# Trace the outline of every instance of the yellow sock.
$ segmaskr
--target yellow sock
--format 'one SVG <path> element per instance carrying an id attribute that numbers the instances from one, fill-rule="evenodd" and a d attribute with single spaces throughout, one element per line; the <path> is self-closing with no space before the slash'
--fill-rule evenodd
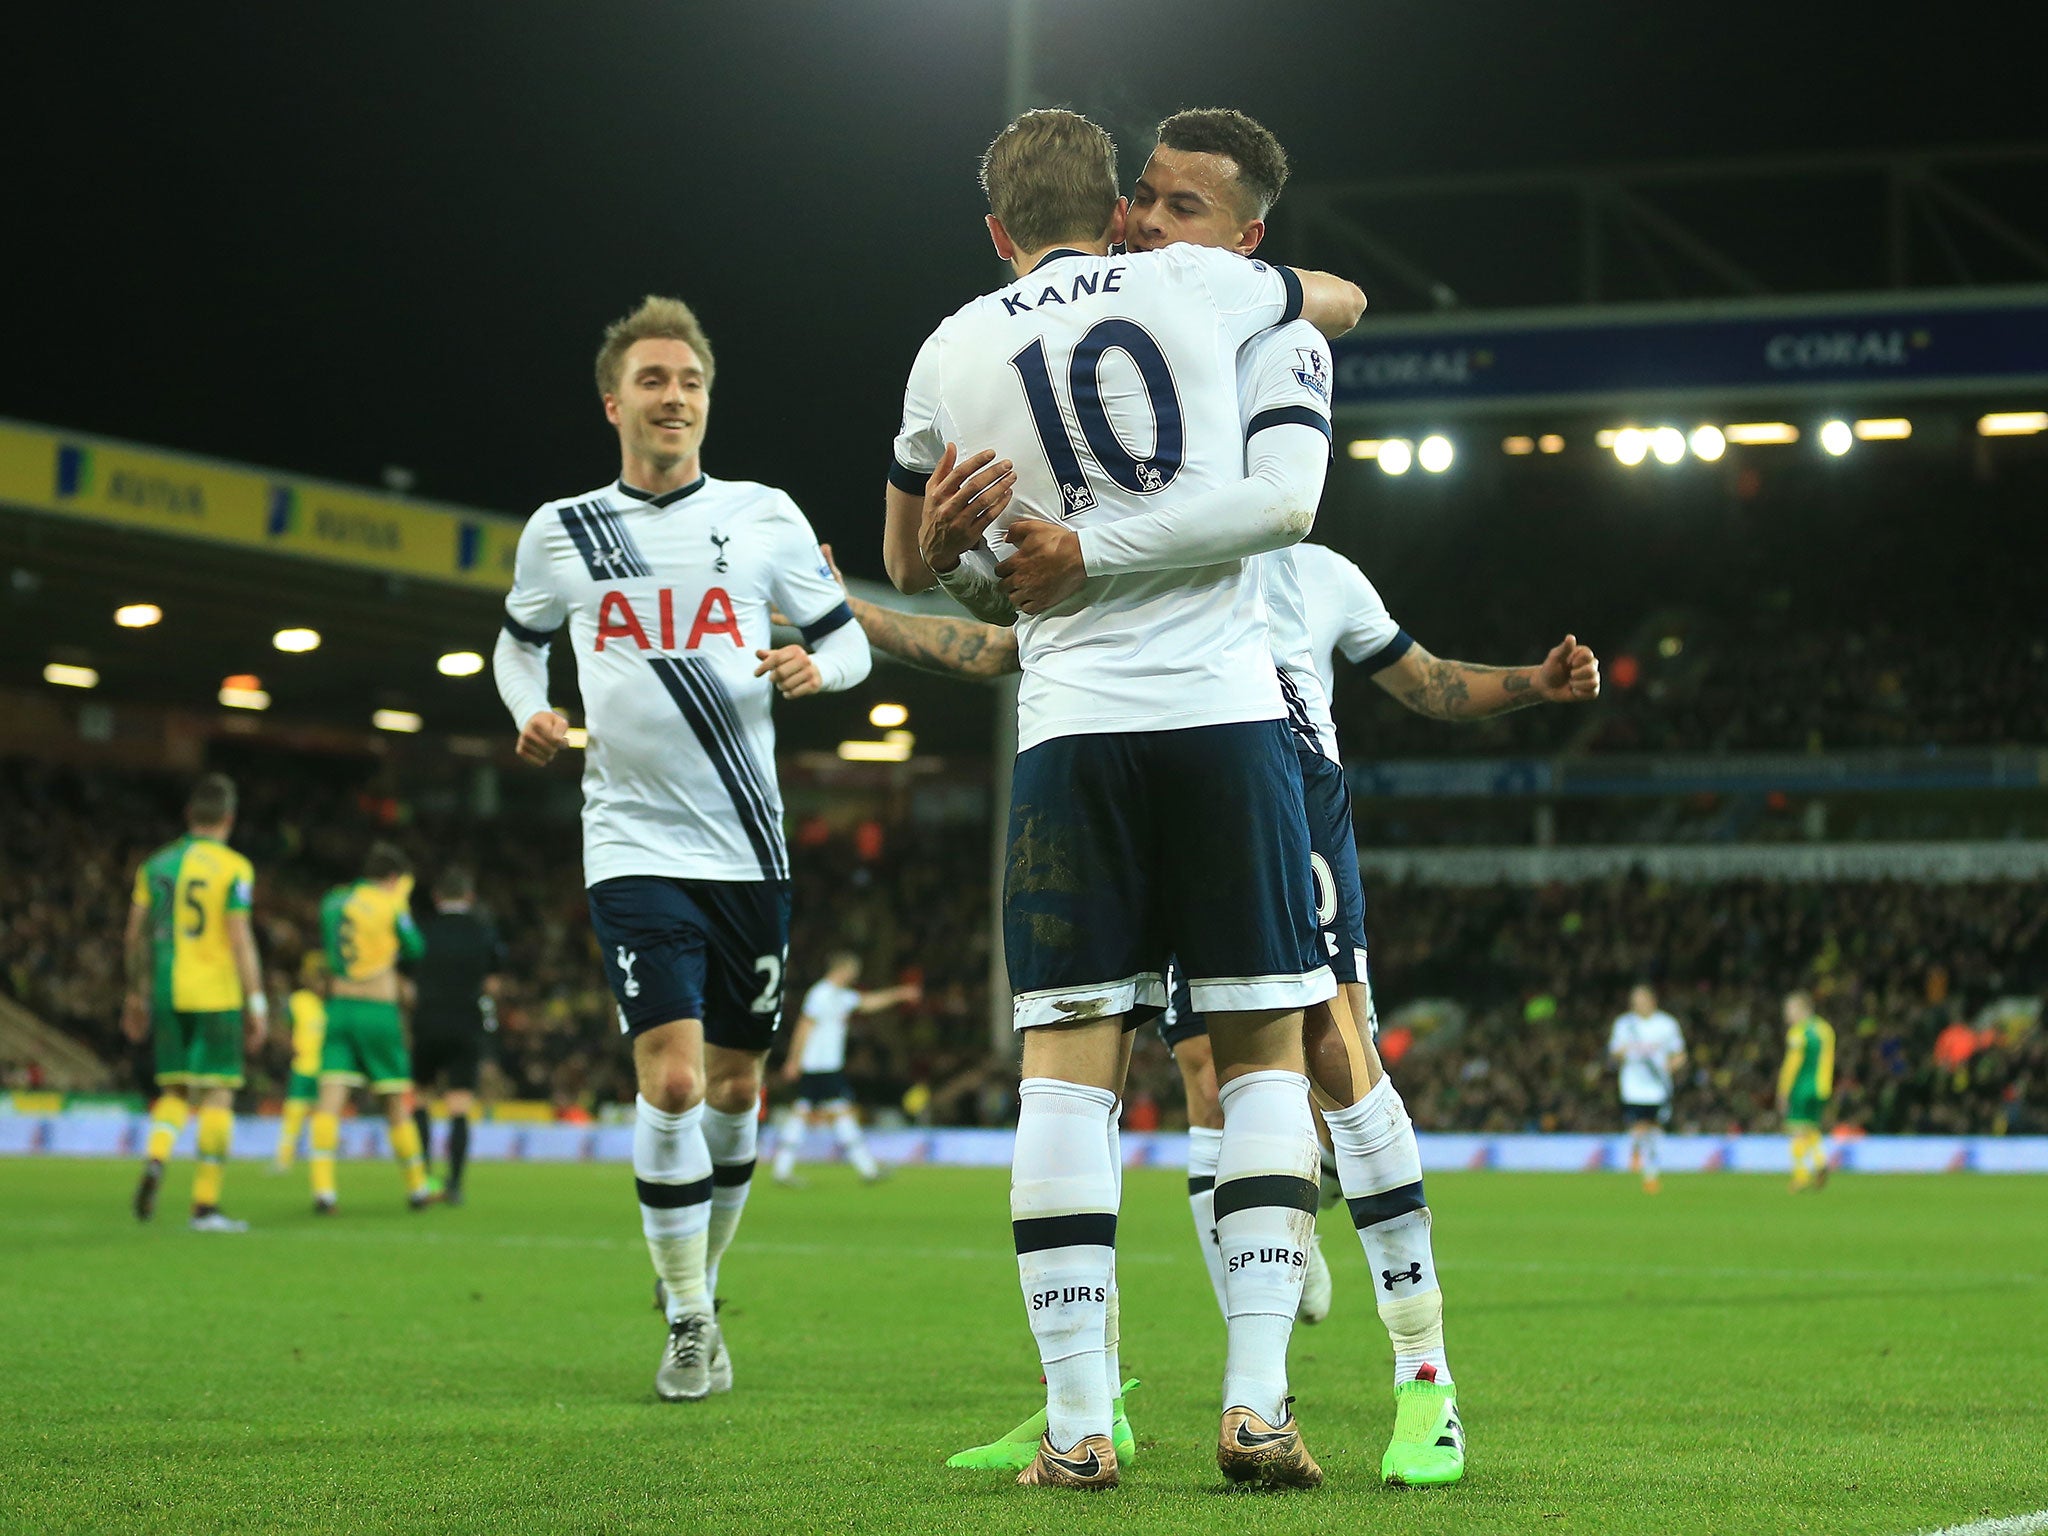
<path id="1" fill-rule="evenodd" d="M 309 1153 L 309 1167 L 312 1191 L 316 1199 L 330 1200 L 336 1197 L 336 1155 L 339 1139 L 339 1115 L 316 1110 L 310 1116 Z"/>
<path id="2" fill-rule="evenodd" d="M 223 1182 L 224 1164 L 231 1147 L 234 1118 L 232 1110 L 226 1107 L 203 1107 L 198 1114 L 197 1141 L 198 1163 L 193 1186 L 193 1202 L 195 1209 L 210 1209 L 218 1206 Z"/>
<path id="3" fill-rule="evenodd" d="M 1801 1131 L 1794 1136 L 1792 1143 L 1793 1176 L 1795 1183 L 1804 1184 L 1811 1181 L 1813 1155 L 1818 1138 L 1813 1132 Z"/>
<path id="4" fill-rule="evenodd" d="M 289 1169 L 295 1160 L 298 1141 L 311 1107 L 310 1101 L 299 1099 L 287 1099 L 283 1106 L 279 1140 L 275 1163 L 279 1169 Z"/>
<path id="5" fill-rule="evenodd" d="M 177 1138 L 190 1118 L 190 1105 L 179 1095 L 165 1093 L 156 1100 L 151 1109 L 151 1123 L 148 1137 L 146 1155 L 149 1160 L 159 1162 L 168 1161 Z"/>
<path id="6" fill-rule="evenodd" d="M 416 1125 L 409 1117 L 391 1126 L 390 1137 L 393 1154 L 401 1163 L 408 1195 L 418 1193 L 426 1187 L 428 1179 L 421 1142 Z"/>

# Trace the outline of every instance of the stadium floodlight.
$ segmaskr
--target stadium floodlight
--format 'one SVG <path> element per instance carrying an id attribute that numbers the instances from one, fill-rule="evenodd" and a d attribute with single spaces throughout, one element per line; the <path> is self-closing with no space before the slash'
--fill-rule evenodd
<path id="1" fill-rule="evenodd" d="M 1821 447 L 1830 455 L 1839 457 L 1846 454 L 1853 445 L 1855 438 L 1850 426 L 1845 420 L 1829 420 L 1820 427 L 1818 436 Z"/>
<path id="2" fill-rule="evenodd" d="M 876 741 L 846 740 L 839 743 L 836 752 L 841 760 L 852 762 L 876 762 L 899 763 L 909 760 L 912 750 L 911 744 L 905 742 L 886 740 Z"/>
<path id="3" fill-rule="evenodd" d="M 1560 434 L 1552 433 L 1547 433 L 1538 438 L 1537 445 L 1540 452 L 1547 455 L 1561 453 L 1565 446 L 1565 440 Z"/>
<path id="4" fill-rule="evenodd" d="M 1694 429 L 1690 437 L 1690 447 L 1695 456 L 1706 463 L 1720 460 L 1726 452 L 1727 440 L 1725 435 L 1716 425 L 1704 424 Z"/>
<path id="5" fill-rule="evenodd" d="M 902 746 L 906 749 L 914 749 L 916 738 L 913 732 L 903 729 L 892 729 L 884 732 L 884 740 L 890 743 Z"/>
<path id="6" fill-rule="evenodd" d="M 419 732 L 423 725 L 422 717 L 412 712 L 386 708 L 376 710 L 372 717 L 372 724 L 378 729 L 391 732 L 411 734 Z"/>
<path id="7" fill-rule="evenodd" d="M 1724 429 L 1728 443 L 1747 446 L 1756 445 L 1790 444 L 1798 441 L 1798 429 L 1790 423 L 1778 422 L 1732 423 Z"/>
<path id="8" fill-rule="evenodd" d="M 1382 440 L 1358 439 L 1350 442 L 1347 447 L 1347 455 L 1354 460 L 1368 460 L 1377 458 L 1383 446 Z"/>
<path id="9" fill-rule="evenodd" d="M 1448 438 L 1440 434 L 1431 434 L 1422 440 L 1417 450 L 1417 460 L 1424 471 L 1433 474 L 1444 473 L 1450 466 L 1454 457 L 1454 446 Z"/>
<path id="10" fill-rule="evenodd" d="M 565 744 L 572 749 L 582 750 L 587 749 L 588 741 L 588 732 L 585 727 L 572 727 L 568 729 L 565 740 Z"/>
<path id="11" fill-rule="evenodd" d="M 1659 640 L 1658 649 L 1660 657 L 1673 660 L 1683 652 L 1683 638 L 1677 635 L 1666 635 Z"/>
<path id="12" fill-rule="evenodd" d="M 872 706 L 868 716 L 870 724 L 879 728 L 894 728 L 903 726 L 909 718 L 909 709 L 902 704 L 891 702 L 879 702 Z"/>
<path id="13" fill-rule="evenodd" d="M 237 675 L 225 679 L 217 695 L 218 701 L 224 707 L 255 711 L 268 710 L 271 702 L 270 695 L 261 688 L 259 680 L 251 675 Z"/>
<path id="14" fill-rule="evenodd" d="M 1675 427 L 1665 426 L 1655 429 L 1650 435 L 1650 446 L 1658 462 L 1665 465 L 1674 465 L 1681 461 L 1686 451 L 1685 437 Z"/>
<path id="15" fill-rule="evenodd" d="M 160 606 L 149 603 L 136 603 L 118 607 L 114 615 L 114 622 L 120 627 L 135 629 L 150 627 L 160 622 L 163 616 Z"/>
<path id="16" fill-rule="evenodd" d="M 442 675 L 452 677 L 466 677 L 478 674 L 484 668 L 484 661 L 480 654 L 472 651 L 459 651 L 442 654 L 437 661 L 437 671 Z"/>
<path id="17" fill-rule="evenodd" d="M 318 631 L 308 628 L 288 628 L 277 631 L 273 636 L 273 645 L 279 651 L 289 653 L 304 653 L 314 651 L 320 646 L 322 638 Z"/>
<path id="18" fill-rule="evenodd" d="M 1618 462 L 1627 467 L 1635 467 L 1643 462 L 1649 450 L 1650 444 L 1649 436 L 1638 429 L 1632 427 L 1615 430 L 1611 442 L 1611 448 Z"/>
<path id="19" fill-rule="evenodd" d="M 1526 435 L 1510 435 L 1503 440 L 1502 449 L 1505 454 L 1512 456 L 1524 456 L 1534 453 L 1536 445 L 1534 439 Z"/>
<path id="20" fill-rule="evenodd" d="M 1407 473 L 1413 463 L 1414 455 L 1412 446 L 1406 439 L 1391 439 L 1380 444 L 1377 459 L 1379 467 L 1387 474 L 1398 476 Z"/>
<path id="21" fill-rule="evenodd" d="M 1595 431 L 1595 446 L 1608 449 L 1612 448 L 1620 431 L 1625 429 L 1606 428 Z"/>
<path id="22" fill-rule="evenodd" d="M 44 680 L 52 685 L 89 689 L 97 686 L 99 676 L 96 670 L 85 666 L 50 663 L 43 670 Z"/>
<path id="23" fill-rule="evenodd" d="M 2048 411 L 1988 413 L 1979 418 L 1977 429 L 1981 436 L 2029 435 L 2048 431 Z"/>
<path id="24" fill-rule="evenodd" d="M 1879 419 L 1860 419 L 1853 423 L 1854 435 L 1860 440 L 1901 440 L 1910 438 L 1913 429 L 1910 420 L 1903 418 L 1883 418 Z"/>

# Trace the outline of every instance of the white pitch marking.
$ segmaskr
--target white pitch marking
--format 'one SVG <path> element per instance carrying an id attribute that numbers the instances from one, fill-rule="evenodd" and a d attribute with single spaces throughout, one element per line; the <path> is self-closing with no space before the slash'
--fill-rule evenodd
<path id="1" fill-rule="evenodd" d="M 2035 1533 L 2048 1532 L 2048 1508 L 2028 1514 L 1992 1518 L 1966 1524 L 1944 1527 L 1925 1536 L 2035 1536 Z"/>

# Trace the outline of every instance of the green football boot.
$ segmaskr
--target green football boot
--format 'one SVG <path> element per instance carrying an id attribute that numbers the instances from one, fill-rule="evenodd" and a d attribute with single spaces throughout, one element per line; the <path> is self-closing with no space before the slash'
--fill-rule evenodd
<path id="1" fill-rule="evenodd" d="M 1460 1481 L 1464 1468 L 1464 1438 L 1456 1406 L 1454 1385 L 1435 1381 L 1435 1368 L 1425 1363 L 1416 1379 L 1396 1385 L 1397 1418 L 1393 1436 L 1382 1462 L 1382 1480 L 1394 1486 L 1441 1486 Z"/>
<path id="2" fill-rule="evenodd" d="M 951 1468 L 1021 1471 L 1033 1463 L 1047 1427 L 1047 1415 L 1043 1409 L 992 1443 L 965 1450 L 949 1457 L 945 1465 Z M 1124 1395 L 1120 1394 L 1114 1401 L 1111 1437 L 1119 1466 L 1128 1467 L 1136 1460 L 1135 1439 L 1125 1411 Z M 1127 1394 L 1142 1384 L 1137 1378 L 1123 1383 L 1123 1394 Z"/>

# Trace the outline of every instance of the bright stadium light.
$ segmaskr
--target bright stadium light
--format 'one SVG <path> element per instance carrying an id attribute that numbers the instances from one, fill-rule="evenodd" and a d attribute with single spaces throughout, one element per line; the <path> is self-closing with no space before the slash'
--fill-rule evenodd
<path id="1" fill-rule="evenodd" d="M 1614 432 L 1611 444 L 1612 450 L 1618 462 L 1627 467 L 1635 467 L 1643 462 L 1649 450 L 1650 442 L 1648 435 L 1633 427 L 1620 429 Z"/>
<path id="2" fill-rule="evenodd" d="M 1857 438 L 1865 441 L 1880 440 L 1901 440 L 1910 438 L 1913 429 L 1910 420 L 1903 418 L 1883 418 L 1879 419 L 1860 419 L 1852 424 Z"/>
<path id="3" fill-rule="evenodd" d="M 314 651 L 321 645 L 321 637 L 318 631 L 308 628 L 288 628 L 277 631 L 273 636 L 273 645 L 279 651 L 289 653 L 304 653 Z"/>
<path id="4" fill-rule="evenodd" d="M 588 741 L 588 732 L 586 728 L 573 726 L 568 729 L 564 744 L 573 749 L 582 750 L 587 749 Z"/>
<path id="5" fill-rule="evenodd" d="M 1981 436 L 2030 435 L 2048 431 L 2048 411 L 1989 413 L 1979 418 L 1977 429 Z"/>
<path id="6" fill-rule="evenodd" d="M 418 733 L 424 724 L 421 716 L 412 712 L 386 708 L 376 710 L 371 718 L 373 726 L 381 730 L 399 733 Z"/>
<path id="7" fill-rule="evenodd" d="M 1605 428 L 1595 432 L 1595 446 L 1608 449 L 1612 448 L 1621 429 Z"/>
<path id="8" fill-rule="evenodd" d="M 1502 449 L 1505 454 L 1512 456 L 1525 456 L 1533 453 L 1536 447 L 1535 440 L 1528 435 L 1511 435 L 1503 440 Z"/>
<path id="9" fill-rule="evenodd" d="M 900 703 L 880 702 L 871 707 L 868 717 L 871 725 L 880 728 L 894 728 L 903 726 L 909 718 L 909 709 Z"/>
<path id="10" fill-rule="evenodd" d="M 472 651 L 458 651 L 441 655 L 437 661 L 437 670 L 441 675 L 453 677 L 469 677 L 481 672 L 484 666 L 484 661 L 480 654 Z"/>
<path id="11" fill-rule="evenodd" d="M 1727 440 L 1724 433 L 1715 425 L 1705 424 L 1696 428 L 1690 436 L 1690 447 L 1695 456 L 1706 463 L 1720 460 L 1726 452 Z"/>
<path id="12" fill-rule="evenodd" d="M 1674 427 L 1665 426 L 1655 429 L 1650 435 L 1650 446 L 1659 463 L 1666 465 L 1675 465 L 1684 457 L 1686 446 L 1684 436 Z"/>
<path id="13" fill-rule="evenodd" d="M 149 603 L 136 603 L 118 607 L 113 618 L 118 627 L 136 629 L 150 627 L 160 622 L 163 616 L 160 606 Z"/>
<path id="14" fill-rule="evenodd" d="M 95 669 L 83 666 L 52 663 L 43 668 L 43 680 L 54 685 L 89 689 L 97 686 L 99 676 Z"/>
<path id="15" fill-rule="evenodd" d="M 1368 460 L 1377 458 L 1383 445 L 1380 440 L 1366 439 L 1359 439 L 1350 441 L 1347 447 L 1347 455 L 1354 460 Z"/>
<path id="16" fill-rule="evenodd" d="M 1821 426 L 1818 436 L 1821 447 L 1830 455 L 1839 457 L 1847 453 L 1853 445 L 1854 437 L 1851 427 L 1845 420 L 1830 420 Z"/>
<path id="17" fill-rule="evenodd" d="M 219 703 L 226 707 L 256 711 L 268 710 L 271 700 L 269 694 L 262 689 L 260 679 L 252 674 L 236 674 L 224 678 L 217 696 Z"/>
<path id="18" fill-rule="evenodd" d="M 1738 445 L 1757 445 L 1788 444 L 1796 442 L 1799 436 L 1798 429 L 1791 424 L 1782 422 L 1731 423 L 1725 430 L 1726 441 Z"/>
<path id="19" fill-rule="evenodd" d="M 1398 476 L 1406 473 L 1411 466 L 1414 456 L 1410 443 L 1403 439 L 1393 439 L 1380 443 L 1377 456 L 1378 465 L 1386 474 Z"/>
<path id="20" fill-rule="evenodd" d="M 1440 434 L 1433 434 L 1422 439 L 1417 452 L 1417 460 L 1424 471 L 1433 474 L 1441 474 L 1449 468 L 1454 458 L 1454 446 L 1448 438 Z"/>
<path id="21" fill-rule="evenodd" d="M 1565 440 L 1561 435 L 1554 433 L 1547 433 L 1538 438 L 1537 445 L 1540 452 L 1547 455 L 1556 454 L 1562 452 L 1565 446 Z"/>
<path id="22" fill-rule="evenodd" d="M 912 749 L 909 743 L 885 740 L 881 741 L 846 740 L 838 744 L 837 755 L 841 760 L 852 762 L 878 762 L 899 763 L 909 760 Z"/>

